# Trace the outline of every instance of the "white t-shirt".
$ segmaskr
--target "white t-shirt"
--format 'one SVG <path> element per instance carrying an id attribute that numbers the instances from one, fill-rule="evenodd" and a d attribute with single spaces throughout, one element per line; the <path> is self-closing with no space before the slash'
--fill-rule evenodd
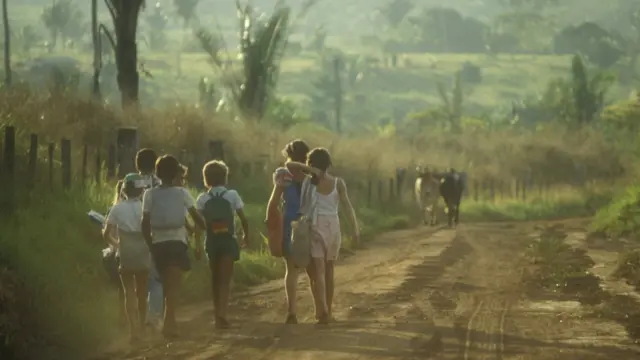
<path id="1" fill-rule="evenodd" d="M 227 200 L 231 205 L 233 210 L 236 211 L 244 208 L 244 204 L 241 198 L 236 190 L 229 190 L 225 187 L 219 186 L 211 189 L 210 192 L 201 193 L 197 198 L 195 207 L 198 211 L 202 212 L 204 209 L 206 203 L 211 197 L 210 193 L 215 195 L 225 191 L 223 198 Z"/>
<path id="2" fill-rule="evenodd" d="M 182 196 L 178 199 L 182 200 L 179 202 L 163 204 L 162 208 L 181 207 L 186 211 L 195 205 L 194 200 L 186 189 L 182 187 L 172 187 L 166 188 L 156 188 L 150 189 L 144 192 L 142 203 L 143 212 L 150 213 L 152 208 L 151 203 L 153 194 L 158 190 L 176 192 L 180 192 Z M 167 241 L 172 241 L 179 240 L 186 243 L 188 235 L 185 226 L 179 228 L 165 229 L 152 229 L 152 242 L 157 243 Z M 162 201 L 165 199 L 156 199 L 156 201 Z M 158 209 L 157 205 L 155 208 Z"/>
<path id="3" fill-rule="evenodd" d="M 127 200 L 123 200 L 114 205 L 110 210 L 105 221 L 108 225 L 116 226 L 120 230 L 128 232 L 141 232 L 142 204 L 140 199 Z"/>

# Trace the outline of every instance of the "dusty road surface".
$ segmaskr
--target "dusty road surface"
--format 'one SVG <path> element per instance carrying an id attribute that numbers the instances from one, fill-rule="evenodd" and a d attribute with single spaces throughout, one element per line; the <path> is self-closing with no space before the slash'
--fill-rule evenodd
<path id="1" fill-rule="evenodd" d="M 299 325 L 284 325 L 285 307 L 281 281 L 270 283 L 237 296 L 231 309 L 233 328 L 225 331 L 214 330 L 211 322 L 212 312 L 209 303 L 185 309 L 182 325 L 183 337 L 175 342 L 152 341 L 147 345 L 108 355 L 110 359 L 174 359 L 193 360 L 216 359 L 311 360 L 374 359 L 522 359 L 549 360 L 640 359 L 640 348 L 629 341 L 623 327 L 611 321 L 584 316 L 579 308 L 531 300 L 526 297 L 522 280 L 524 270 L 532 265 L 525 254 L 536 228 L 546 223 L 463 224 L 455 230 L 422 228 L 384 234 L 365 249 L 341 262 L 337 270 L 337 285 L 334 315 L 337 321 L 323 328 L 313 324 L 310 296 L 305 284 L 299 294 Z M 583 226 L 579 223 L 566 221 L 555 226 Z"/>

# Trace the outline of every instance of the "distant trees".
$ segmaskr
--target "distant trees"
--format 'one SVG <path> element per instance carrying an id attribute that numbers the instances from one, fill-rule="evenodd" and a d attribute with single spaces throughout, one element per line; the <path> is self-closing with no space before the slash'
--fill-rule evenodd
<path id="1" fill-rule="evenodd" d="M 5 82 L 5 86 L 11 86 L 12 82 L 11 56 L 11 34 L 9 22 L 8 4 L 8 0 L 2 0 L 2 15 L 3 19 L 4 39 L 4 62 Z"/>
<path id="2" fill-rule="evenodd" d="M 117 81 L 121 96 L 122 106 L 125 108 L 137 107 L 139 100 L 138 50 L 136 40 L 136 36 L 140 11 L 141 11 L 144 4 L 144 0 L 104 0 L 112 19 L 113 25 L 113 34 L 104 27 L 105 35 L 114 49 L 117 71 Z"/>
<path id="3" fill-rule="evenodd" d="M 84 21 L 84 15 L 80 9 L 70 0 L 54 0 L 51 5 L 45 7 L 41 15 L 41 19 L 43 24 L 49 33 L 50 42 L 49 43 L 49 50 L 51 51 L 57 47 L 58 40 L 62 40 L 62 47 L 65 48 L 67 40 L 77 40 L 86 34 L 86 25 Z"/>

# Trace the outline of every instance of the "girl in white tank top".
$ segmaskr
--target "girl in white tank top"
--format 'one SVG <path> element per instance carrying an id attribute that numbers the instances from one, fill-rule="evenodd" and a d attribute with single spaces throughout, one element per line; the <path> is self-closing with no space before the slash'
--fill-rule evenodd
<path id="1" fill-rule="evenodd" d="M 341 235 L 338 211 L 340 202 L 348 212 L 354 230 L 353 239 L 357 245 L 359 238 L 359 228 L 354 209 L 348 197 L 346 186 L 343 180 L 326 172 L 331 165 L 330 155 L 325 148 L 317 148 L 310 151 L 306 165 L 290 161 L 286 166 L 291 170 L 300 169 L 312 175 L 310 181 L 315 187 L 314 195 L 315 207 L 313 220 L 315 231 L 315 235 L 311 242 L 311 255 L 317 276 L 315 284 L 316 288 L 315 297 L 316 316 L 319 324 L 326 324 L 332 319 L 331 312 L 334 288 L 334 262 L 338 257 L 341 244 Z"/>

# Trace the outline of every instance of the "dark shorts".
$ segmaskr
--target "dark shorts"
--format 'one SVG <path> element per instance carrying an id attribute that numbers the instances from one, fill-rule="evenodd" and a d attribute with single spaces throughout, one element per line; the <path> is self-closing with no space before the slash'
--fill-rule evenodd
<path id="1" fill-rule="evenodd" d="M 168 267 L 177 267 L 184 271 L 189 271 L 191 268 L 191 262 L 188 253 L 188 246 L 182 240 L 176 240 L 174 241 L 166 241 L 152 244 L 151 251 L 154 263 L 159 274 L 162 275 Z"/>
<path id="2" fill-rule="evenodd" d="M 205 240 L 205 252 L 207 256 L 210 261 L 214 261 L 221 257 L 229 257 L 234 261 L 238 261 L 240 257 L 240 248 L 238 243 L 235 238 L 233 239 L 224 239 L 215 241 Z"/>

